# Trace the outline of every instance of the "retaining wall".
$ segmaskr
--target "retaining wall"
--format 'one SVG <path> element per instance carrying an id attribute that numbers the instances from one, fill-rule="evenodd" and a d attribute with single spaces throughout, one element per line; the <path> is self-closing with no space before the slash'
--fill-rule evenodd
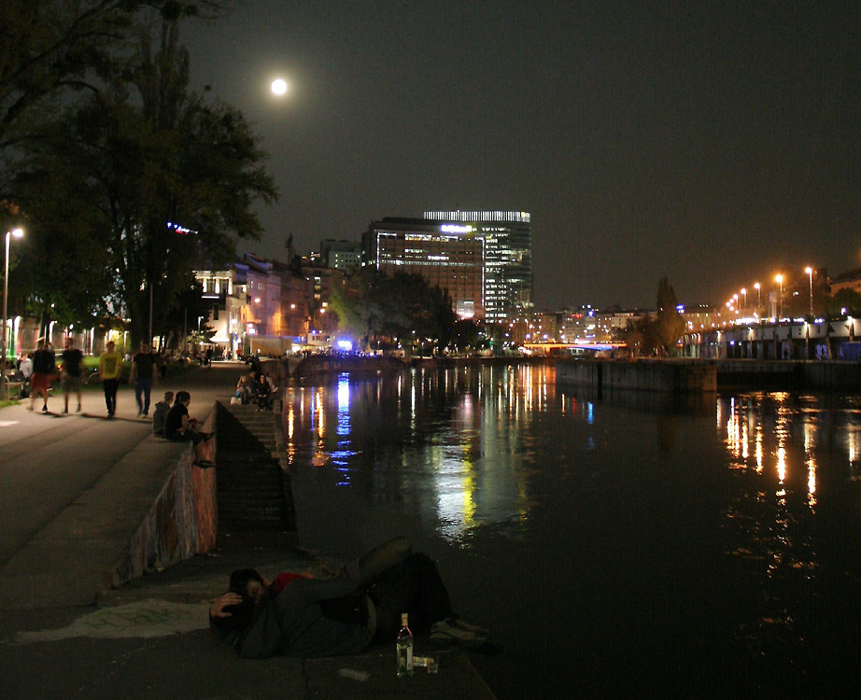
<path id="1" fill-rule="evenodd" d="M 557 360 L 556 365 L 556 373 L 557 381 L 593 387 L 598 389 L 682 393 L 699 393 L 717 391 L 715 366 L 694 361 L 660 360 L 616 361 L 612 360 L 577 360 Z"/>
<path id="2" fill-rule="evenodd" d="M 211 550 L 215 545 L 218 523 L 215 469 L 202 469 L 193 465 L 193 447 L 189 444 L 178 445 L 171 442 L 170 458 L 165 468 L 154 470 L 141 487 L 141 499 L 150 503 L 142 512 L 142 520 L 130 540 L 125 554 L 113 569 L 111 585 L 115 587 L 150 572 L 159 571 L 184 560 Z M 134 460 L 138 463 L 152 464 L 165 459 L 165 440 L 153 436 L 134 451 Z M 201 429 L 206 432 L 213 432 L 216 413 L 214 407 Z M 206 456 L 211 460 L 215 454 L 217 436 L 205 444 Z"/>

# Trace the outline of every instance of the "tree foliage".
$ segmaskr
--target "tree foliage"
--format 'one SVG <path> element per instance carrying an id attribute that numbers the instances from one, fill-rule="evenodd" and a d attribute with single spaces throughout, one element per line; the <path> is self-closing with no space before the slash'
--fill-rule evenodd
<path id="1" fill-rule="evenodd" d="M 423 346 L 428 340 L 439 348 L 448 345 L 456 318 L 452 310 L 450 295 L 436 287 L 430 287 L 425 279 L 419 275 L 400 273 L 388 276 L 372 268 L 362 268 L 344 277 L 340 285 L 334 289 L 330 309 L 338 315 L 340 328 L 360 340 L 363 347 L 383 347 L 396 344 L 410 345 L 414 342 Z"/>
<path id="2" fill-rule="evenodd" d="M 635 322 L 629 322 L 625 330 L 620 334 L 633 355 L 648 354 L 668 355 L 674 352 L 678 341 L 684 333 L 684 322 L 677 308 L 678 303 L 674 290 L 667 277 L 659 279 L 656 302 L 657 310 L 655 314 L 645 314 Z"/>
<path id="3" fill-rule="evenodd" d="M 665 355 L 674 351 L 677 342 L 682 336 L 684 332 L 684 322 L 677 308 L 678 301 L 673 288 L 668 279 L 665 275 L 659 281 L 656 300 L 657 314 L 653 324 L 652 335 L 652 344 L 659 353 Z"/>
<path id="4" fill-rule="evenodd" d="M 134 37 L 133 27 L 140 16 L 156 14 L 170 23 L 186 17 L 215 17 L 225 12 L 234 4 L 233 0 L 196 0 L 192 2 L 175 0 L 4 0 L 0 14 L 0 25 L 4 28 L 0 51 L 0 150 L 32 135 L 33 110 L 46 109 L 56 100 L 72 91 L 97 90 L 101 80 L 110 79 L 123 69 L 123 58 Z"/>
<path id="5" fill-rule="evenodd" d="M 188 53 L 179 45 L 177 23 L 160 18 L 136 27 L 137 50 L 127 61 L 122 73 L 105 82 L 104 88 L 81 99 L 46 125 L 40 139 L 28 142 L 16 165 L 15 200 L 24 202 L 36 231 L 34 261 L 53 255 L 65 238 L 83 244 L 68 255 L 74 271 L 88 279 L 87 291 L 105 300 L 113 316 L 130 320 L 133 342 L 145 338 L 151 309 L 155 333 L 160 331 L 194 267 L 205 262 L 220 264 L 233 258 L 237 237 L 257 238 L 262 228 L 251 207 L 258 198 L 271 203 L 277 196 L 273 181 L 262 166 L 265 156 L 241 113 L 221 102 L 210 102 L 188 90 Z M 33 298 L 49 298 L 70 287 L 57 277 L 31 275 Z M 48 182 L 57 202 L 45 203 Z M 168 227 L 168 223 L 180 224 L 182 231 Z"/>

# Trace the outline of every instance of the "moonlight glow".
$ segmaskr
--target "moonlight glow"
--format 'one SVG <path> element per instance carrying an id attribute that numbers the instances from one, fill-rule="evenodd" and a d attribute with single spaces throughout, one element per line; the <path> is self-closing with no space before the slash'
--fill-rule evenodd
<path id="1" fill-rule="evenodd" d="M 281 79 L 277 79 L 272 82 L 271 87 L 272 92 L 276 95 L 284 95 L 287 90 L 287 84 L 285 80 Z"/>

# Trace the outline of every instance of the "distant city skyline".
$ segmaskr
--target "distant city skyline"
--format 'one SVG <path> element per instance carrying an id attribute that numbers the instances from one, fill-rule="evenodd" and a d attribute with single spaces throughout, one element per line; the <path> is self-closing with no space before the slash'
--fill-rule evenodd
<path id="1" fill-rule="evenodd" d="M 257 127 L 282 199 L 261 213 L 265 238 L 242 249 L 282 257 L 290 233 L 299 252 L 316 248 L 323 238 L 357 238 L 371 221 L 389 217 L 420 217 L 425 210 L 486 209 L 531 211 L 536 308 L 553 309 L 580 303 L 629 307 L 653 305 L 658 280 L 666 274 L 681 301 L 720 304 L 741 288 L 770 282 L 778 272 L 826 267 L 833 275 L 861 266 L 858 153 L 861 149 L 861 4 L 852 2 L 741 4 L 690 3 L 677 0 L 575 4 L 566 1 L 472 3 L 444 0 L 433 5 L 389 0 L 368 3 L 250 0 L 227 19 L 211 26 L 186 25 L 193 87 L 211 86 L 212 93 L 242 110 Z M 283 97 L 271 94 L 271 82 L 280 76 L 290 85 Z"/>

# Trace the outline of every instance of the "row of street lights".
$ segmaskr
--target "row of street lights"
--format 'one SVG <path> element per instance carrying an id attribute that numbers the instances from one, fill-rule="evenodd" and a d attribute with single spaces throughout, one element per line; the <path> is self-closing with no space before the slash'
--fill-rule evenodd
<path id="1" fill-rule="evenodd" d="M 24 234 L 23 228 L 16 228 L 5 233 L 5 258 L 4 281 L 3 307 L 2 328 L 2 354 L 0 354 L 0 385 L 2 385 L 2 396 L 3 400 L 8 400 L 8 384 L 6 380 L 7 346 L 8 286 L 10 247 L 11 238 L 22 238 Z"/>
<path id="2" fill-rule="evenodd" d="M 813 268 L 809 266 L 803 271 L 809 276 L 809 312 L 810 316 L 814 316 L 813 301 Z M 783 310 L 784 288 L 783 290 L 784 275 L 781 273 L 776 275 L 775 280 L 779 286 L 779 317 L 783 317 Z M 761 286 L 759 282 L 755 282 L 754 287 L 757 293 L 757 308 L 761 308 Z M 747 307 L 747 289 L 743 287 L 740 291 L 742 298 L 742 303 L 741 310 Z M 734 304 L 737 305 L 739 294 L 734 294 L 732 300 L 726 303 L 728 308 L 732 308 Z"/>

